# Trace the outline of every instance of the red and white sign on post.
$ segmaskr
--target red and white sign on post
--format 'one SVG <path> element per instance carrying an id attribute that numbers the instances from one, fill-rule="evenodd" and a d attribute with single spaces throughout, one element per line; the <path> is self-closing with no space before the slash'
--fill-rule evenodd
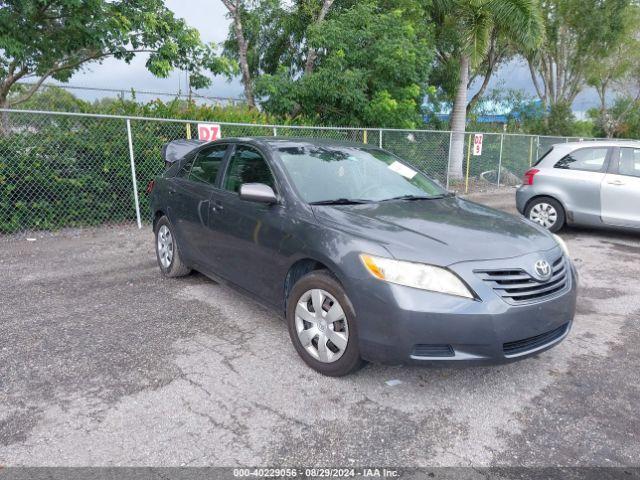
<path id="1" fill-rule="evenodd" d="M 198 134 L 198 139 L 206 141 L 213 141 L 221 138 L 221 129 L 219 124 L 201 123 L 197 124 Z"/>
<path id="2" fill-rule="evenodd" d="M 476 156 L 480 156 L 482 153 L 483 138 L 483 134 L 474 134 L 473 151 L 473 155 Z"/>

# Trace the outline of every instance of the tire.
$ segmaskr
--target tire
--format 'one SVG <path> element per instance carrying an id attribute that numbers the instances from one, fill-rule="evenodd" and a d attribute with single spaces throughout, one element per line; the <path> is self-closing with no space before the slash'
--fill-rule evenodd
<path id="1" fill-rule="evenodd" d="M 558 201 L 550 197 L 539 197 L 530 201 L 527 205 L 525 211 L 525 217 L 530 220 L 540 225 L 553 233 L 557 232 L 563 228 L 566 221 L 566 217 L 564 209 Z"/>
<path id="2" fill-rule="evenodd" d="M 361 359 L 358 344 L 358 335 L 355 312 L 344 290 L 335 277 L 325 270 L 319 270 L 309 273 L 296 282 L 289 294 L 286 319 L 291 340 L 297 352 L 307 365 L 321 374 L 334 377 L 344 376 L 361 368 L 366 363 Z M 321 298 L 322 311 L 320 319 L 316 318 L 313 306 Z M 337 320 L 333 322 L 328 316 L 330 310 L 336 306 L 336 301 L 340 310 L 335 310 L 333 315 Z M 301 336 L 309 342 L 304 346 L 299 331 L 309 332 Z M 346 347 L 341 348 L 346 336 Z M 298 309 L 299 303 L 303 303 L 302 310 Z M 322 297 L 317 296 L 317 292 L 321 292 Z M 303 320 L 302 316 L 311 321 Z M 331 340 L 336 340 L 335 345 Z"/>
<path id="3" fill-rule="evenodd" d="M 180 255 L 178 246 L 172 225 L 166 216 L 162 216 L 157 222 L 155 228 L 155 235 L 156 257 L 162 274 L 167 277 L 174 278 L 188 275 L 192 270 L 184 264 Z"/>

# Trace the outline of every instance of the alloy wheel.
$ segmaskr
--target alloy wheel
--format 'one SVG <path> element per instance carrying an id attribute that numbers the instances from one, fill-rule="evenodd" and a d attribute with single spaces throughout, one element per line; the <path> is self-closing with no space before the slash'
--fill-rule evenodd
<path id="1" fill-rule="evenodd" d="M 163 268 L 168 269 L 170 266 L 173 258 L 174 246 L 172 235 L 170 229 L 166 225 L 162 225 L 159 230 L 157 237 L 158 253 L 161 264 Z"/>
<path id="2" fill-rule="evenodd" d="M 298 301 L 295 311 L 295 325 L 298 338 L 305 349 L 313 358 L 323 363 L 331 363 L 337 361 L 344 353 L 347 347 L 349 338 L 348 323 L 344 310 L 336 299 L 323 289 L 312 289 L 305 292 Z"/>

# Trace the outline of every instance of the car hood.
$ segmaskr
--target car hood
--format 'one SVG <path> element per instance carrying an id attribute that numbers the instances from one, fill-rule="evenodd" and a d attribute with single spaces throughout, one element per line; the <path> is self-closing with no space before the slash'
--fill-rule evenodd
<path id="1" fill-rule="evenodd" d="M 383 245 L 397 259 L 441 265 L 449 265 L 463 261 L 484 260 L 515 257 L 534 252 L 548 250 L 558 245 L 548 232 L 521 218 L 469 201 L 453 196 L 440 199 L 409 201 L 391 201 L 367 204 L 332 206 L 314 206 L 313 211 L 319 223 Z"/>

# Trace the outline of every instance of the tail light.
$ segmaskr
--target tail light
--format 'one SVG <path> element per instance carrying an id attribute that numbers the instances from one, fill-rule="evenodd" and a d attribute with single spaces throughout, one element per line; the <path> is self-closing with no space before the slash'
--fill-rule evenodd
<path id="1" fill-rule="evenodd" d="M 539 173 L 539 169 L 531 168 L 524 174 L 523 179 L 523 185 L 533 185 L 534 183 L 534 178 L 537 173 Z"/>
<path id="2" fill-rule="evenodd" d="M 149 194 L 152 192 L 155 185 L 155 180 L 151 180 L 148 184 L 146 189 L 146 193 Z"/>

